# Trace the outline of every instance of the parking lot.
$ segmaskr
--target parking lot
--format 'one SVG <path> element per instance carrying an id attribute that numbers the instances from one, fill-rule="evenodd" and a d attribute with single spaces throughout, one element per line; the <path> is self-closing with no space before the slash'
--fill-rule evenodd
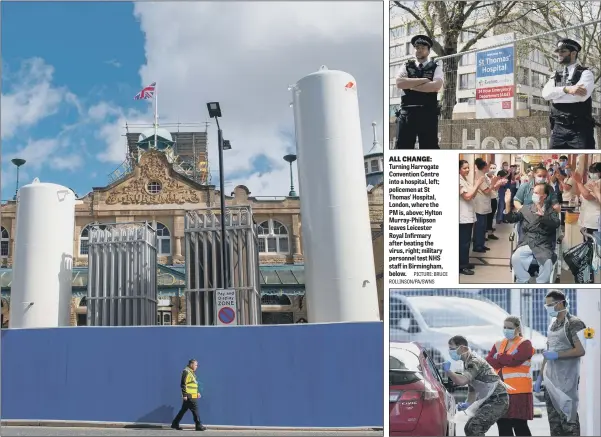
<path id="1" fill-rule="evenodd" d="M 550 435 L 549 426 L 545 407 L 543 405 L 542 410 L 542 417 L 536 418 L 528 423 L 532 436 L 545 436 Z M 460 412 L 456 417 L 457 423 L 456 436 L 465 436 L 464 427 L 468 419 L 466 415 Z M 489 436 L 499 436 L 498 429 L 496 424 L 484 435 Z"/>

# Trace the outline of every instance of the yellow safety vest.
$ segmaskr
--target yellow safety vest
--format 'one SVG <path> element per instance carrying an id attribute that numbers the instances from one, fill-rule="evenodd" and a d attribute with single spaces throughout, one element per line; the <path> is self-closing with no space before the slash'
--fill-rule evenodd
<path id="1" fill-rule="evenodd" d="M 201 398 L 198 390 L 198 383 L 195 376 L 194 372 L 190 369 L 186 368 L 187 375 L 185 381 L 185 389 L 186 393 L 190 398 L 194 399 Z"/>

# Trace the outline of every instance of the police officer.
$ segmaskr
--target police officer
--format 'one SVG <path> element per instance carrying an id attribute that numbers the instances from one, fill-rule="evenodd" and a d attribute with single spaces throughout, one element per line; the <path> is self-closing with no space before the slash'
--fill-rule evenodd
<path id="1" fill-rule="evenodd" d="M 200 393 L 198 388 L 198 384 L 195 373 L 198 366 L 197 360 L 191 359 L 188 363 L 187 367 L 183 370 L 181 377 L 181 387 L 183 402 L 181 408 L 171 425 L 171 428 L 178 430 L 183 430 L 179 425 L 185 413 L 190 410 L 193 416 L 196 431 L 205 431 L 206 429 L 201 422 L 198 413 L 197 402 L 200 397 Z"/>
<path id="2" fill-rule="evenodd" d="M 467 401 L 457 404 L 458 411 L 465 411 L 470 417 L 464 428 L 465 436 L 484 436 L 491 426 L 506 414 L 509 408 L 509 398 L 507 387 L 493 368 L 485 359 L 472 353 L 464 336 L 458 336 L 451 337 L 448 343 L 449 347 L 449 352 L 451 359 L 457 361 L 462 360 L 464 365 L 464 373 L 460 375 L 450 371 L 451 361 L 443 362 L 443 369 L 456 386 L 468 385 L 468 394 Z"/>
<path id="3" fill-rule="evenodd" d="M 578 54 L 582 49 L 580 44 L 571 39 L 563 39 L 558 42 L 556 51 L 560 65 L 554 74 L 544 87 L 542 91 L 542 97 L 546 100 L 551 101 L 550 116 L 551 131 L 550 149 L 595 149 L 594 129 L 595 123 L 592 113 L 592 95 L 594 88 L 594 75 L 590 70 L 577 63 Z"/>
<path id="4" fill-rule="evenodd" d="M 411 59 L 402 65 L 396 80 L 397 89 L 401 89 L 401 107 L 397 114 L 397 136 L 396 149 L 415 149 L 416 138 L 419 138 L 419 149 L 439 149 L 438 140 L 438 119 L 439 111 L 438 107 L 437 94 L 442 87 L 444 79 L 442 67 L 434 61 L 427 61 L 433 42 L 427 35 L 417 35 L 412 38 L 411 43 L 415 48 L 415 59 Z"/>

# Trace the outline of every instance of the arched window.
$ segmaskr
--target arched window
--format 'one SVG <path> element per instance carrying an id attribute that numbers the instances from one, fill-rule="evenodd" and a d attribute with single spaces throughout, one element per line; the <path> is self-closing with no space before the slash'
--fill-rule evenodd
<path id="1" fill-rule="evenodd" d="M 280 253 L 285 254 L 289 253 L 289 236 L 286 227 L 280 222 L 271 219 L 263 222 L 258 227 L 259 252 L 263 253 Z"/>
<path id="2" fill-rule="evenodd" d="M 81 232 L 80 237 L 79 252 L 80 256 L 87 256 L 89 253 L 89 242 L 90 226 L 92 225 L 86 225 L 82 231 Z M 102 230 L 106 229 L 106 225 L 101 225 L 97 226 Z"/>
<path id="3" fill-rule="evenodd" d="M 8 257 L 9 255 L 10 242 L 9 233 L 6 228 L 2 227 L 0 227 L 0 257 Z"/>
<path id="4" fill-rule="evenodd" d="M 158 256 L 167 256 L 171 255 L 171 240 L 170 233 L 168 229 L 165 225 L 161 223 L 157 223 L 157 229 L 158 251 Z"/>

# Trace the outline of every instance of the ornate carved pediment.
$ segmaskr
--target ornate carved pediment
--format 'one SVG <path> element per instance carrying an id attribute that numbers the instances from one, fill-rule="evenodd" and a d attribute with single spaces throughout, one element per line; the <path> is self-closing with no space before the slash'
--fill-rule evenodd
<path id="1" fill-rule="evenodd" d="M 152 205 L 157 204 L 170 204 L 201 203 L 201 194 L 183 182 L 178 180 L 171 176 L 171 168 L 164 154 L 155 150 L 151 150 L 143 154 L 132 178 L 124 182 L 109 193 L 105 204 L 121 204 L 125 205 L 134 204 Z"/>

